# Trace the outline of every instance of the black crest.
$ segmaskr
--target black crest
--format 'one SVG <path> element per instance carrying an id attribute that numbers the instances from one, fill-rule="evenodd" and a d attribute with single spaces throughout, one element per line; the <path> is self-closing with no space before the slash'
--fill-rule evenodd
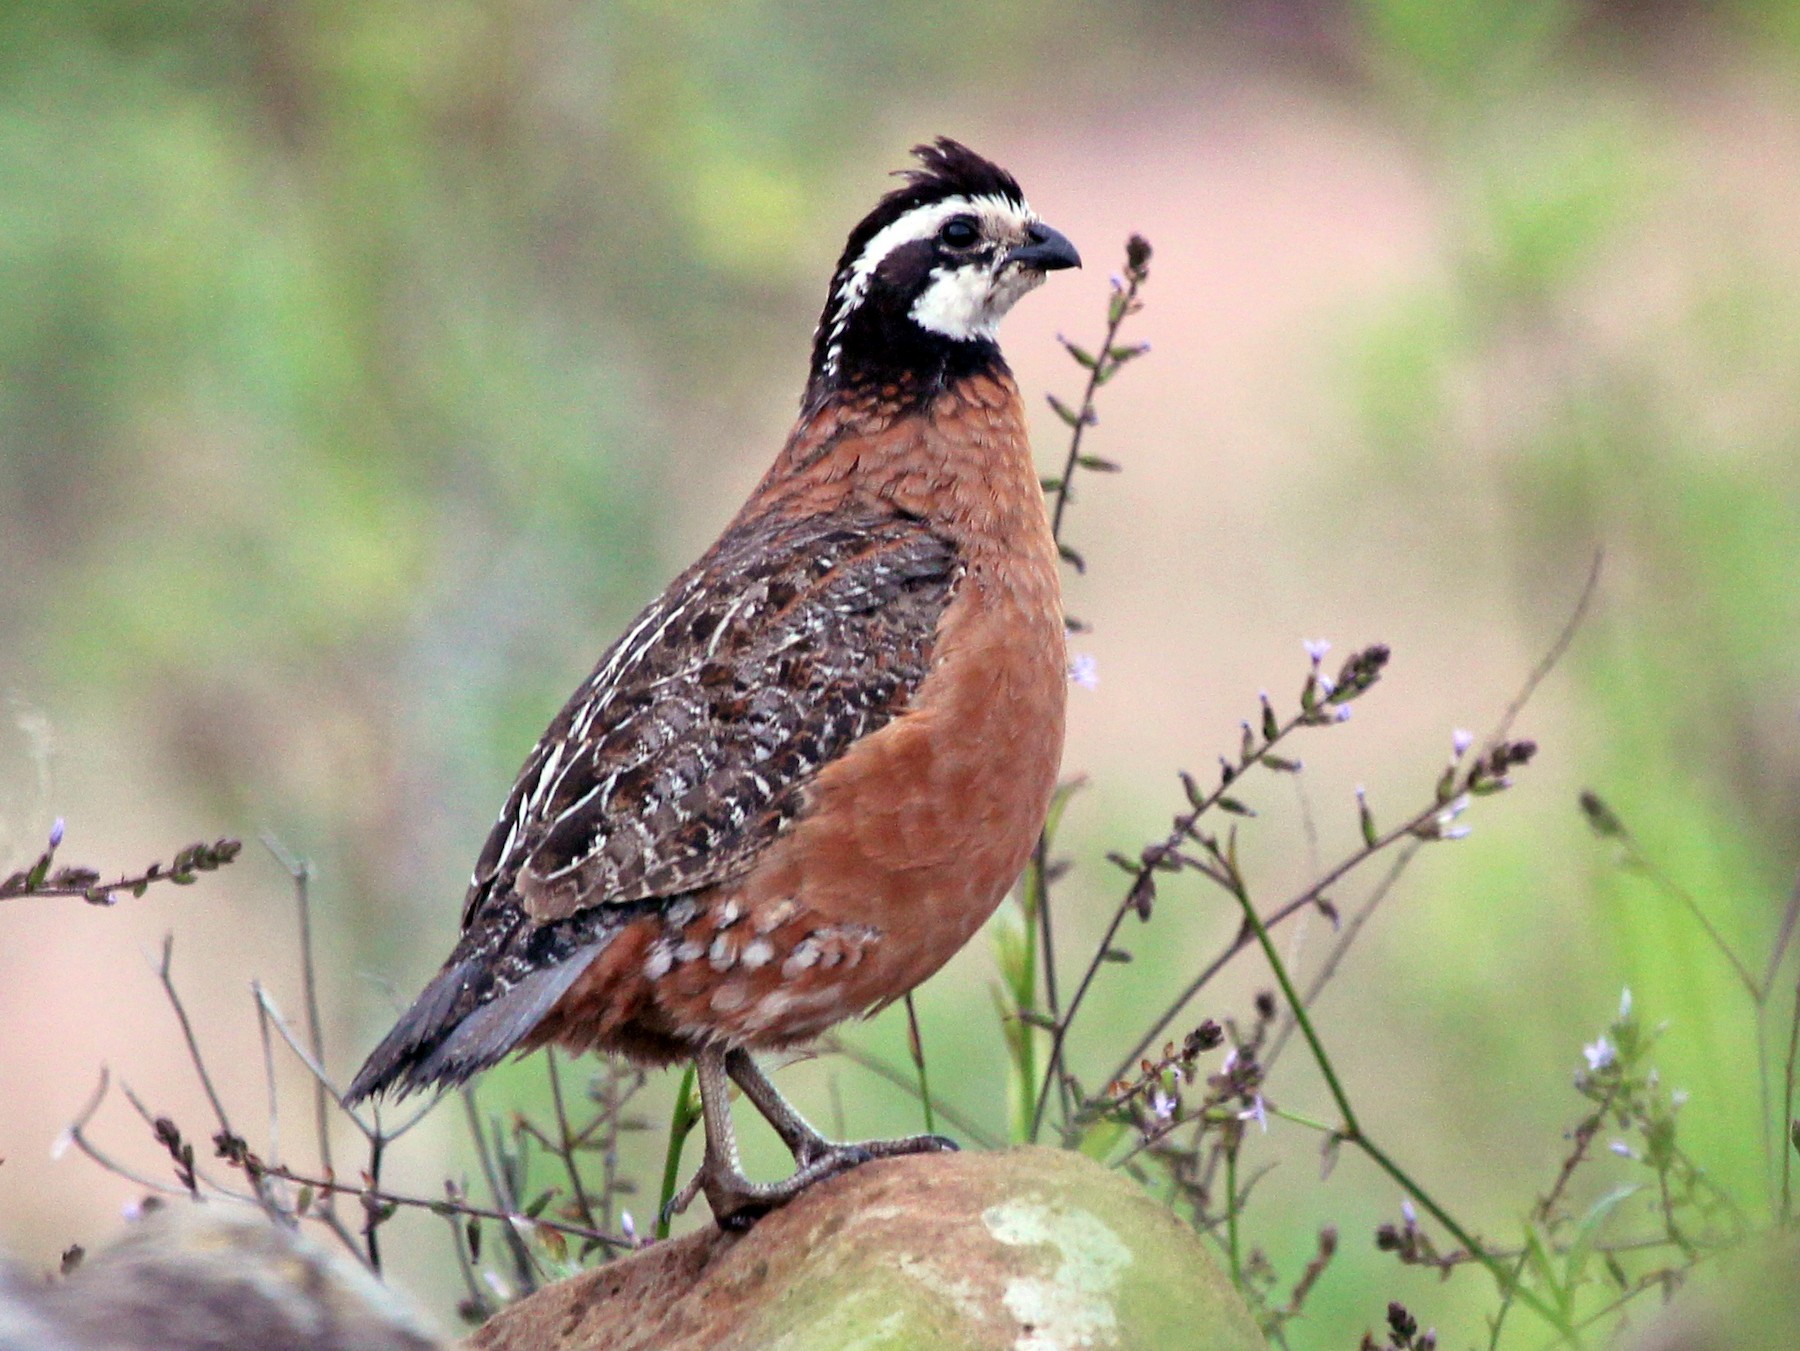
<path id="1" fill-rule="evenodd" d="M 875 234 L 915 208 L 958 196 L 1001 196 L 1023 206 L 1025 196 L 1013 175 L 954 139 L 941 136 L 931 143 L 915 146 L 911 152 L 923 166 L 894 171 L 906 184 L 889 192 L 851 232 L 837 266 L 836 279 L 841 279 L 844 272 L 861 254 Z"/>
<path id="2" fill-rule="evenodd" d="M 836 269 L 814 345 L 812 376 L 804 402 L 810 406 L 841 373 L 828 370 L 827 358 L 841 293 L 851 268 L 877 233 L 913 210 L 955 197 L 999 197 L 1025 207 L 1023 191 L 1011 173 L 952 138 L 941 136 L 929 143 L 915 146 L 912 152 L 921 166 L 894 171 L 905 183 L 887 193 L 851 232 Z M 914 350 L 919 336 L 887 326 L 874 352 L 851 353 L 852 359 L 885 353 L 896 366 L 910 366 L 926 354 Z M 997 352 L 984 351 L 963 354 L 982 362 L 997 358 Z"/>

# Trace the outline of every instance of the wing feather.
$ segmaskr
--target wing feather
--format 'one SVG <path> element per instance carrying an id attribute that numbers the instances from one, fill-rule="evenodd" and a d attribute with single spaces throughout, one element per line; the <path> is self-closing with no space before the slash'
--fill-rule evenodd
<path id="1" fill-rule="evenodd" d="M 558 716 L 528 758 L 478 864 L 464 913 L 465 930 L 493 905 L 521 905 L 532 923 L 550 923 L 589 909 L 675 896 L 738 877 L 803 808 L 804 790 L 819 769 L 904 710 L 931 663 L 937 624 L 962 573 L 953 545 L 911 518 L 836 516 L 748 524 L 732 532 L 639 616 Z"/>

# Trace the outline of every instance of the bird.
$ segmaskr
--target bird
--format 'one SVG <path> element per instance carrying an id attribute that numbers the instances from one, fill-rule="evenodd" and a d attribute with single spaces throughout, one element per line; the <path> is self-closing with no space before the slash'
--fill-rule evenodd
<path id="1" fill-rule="evenodd" d="M 849 233 L 814 336 L 799 417 L 771 466 L 714 544 L 633 620 L 532 748 L 474 867 L 454 951 L 351 1082 L 345 1101 L 454 1086 L 511 1055 L 547 1046 L 619 1054 L 643 1065 L 694 1064 L 705 1136 L 704 1158 L 676 1209 L 703 1192 L 720 1226 L 742 1228 L 823 1178 L 875 1158 L 956 1148 L 935 1134 L 852 1144 L 825 1139 L 779 1094 L 753 1055 L 804 1047 L 840 1021 L 876 1013 L 933 975 L 986 921 L 1021 873 L 1044 822 L 1062 754 L 1068 669 L 1057 552 L 1029 442 L 1023 400 L 995 337 L 1002 317 L 1051 272 L 1081 266 L 1075 246 L 1032 211 L 1014 175 L 955 140 L 942 136 L 913 150 L 916 162 Z M 734 1082 L 794 1154 L 795 1173 L 781 1182 L 753 1182 L 743 1172 L 729 1107 Z"/>

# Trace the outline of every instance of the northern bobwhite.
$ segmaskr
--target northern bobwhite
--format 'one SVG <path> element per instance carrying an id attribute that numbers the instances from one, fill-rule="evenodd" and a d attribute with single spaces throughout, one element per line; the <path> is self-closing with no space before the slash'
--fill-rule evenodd
<path id="1" fill-rule="evenodd" d="M 637 617 L 533 748 L 475 867 L 454 952 L 357 1075 L 346 1098 L 460 1083 L 506 1056 L 550 1044 L 620 1053 L 644 1064 L 695 1060 L 707 1137 L 696 1183 L 721 1223 L 746 1222 L 818 1179 L 872 1157 L 954 1147 L 936 1136 L 844 1146 L 822 1138 L 781 1098 L 749 1053 L 808 1042 L 839 1021 L 878 1010 L 931 976 L 979 929 L 1020 873 L 1044 819 L 1063 747 L 1066 664 L 1058 569 L 1018 390 L 995 340 L 999 320 L 1050 271 L 1080 265 L 1070 241 L 1037 219 L 1010 173 L 943 137 L 849 235 L 816 334 L 800 417 L 775 463 L 715 544 Z M 783 1183 L 755 1184 L 740 1171 L 726 1080 L 734 1080 L 793 1151 L 798 1170 Z"/>

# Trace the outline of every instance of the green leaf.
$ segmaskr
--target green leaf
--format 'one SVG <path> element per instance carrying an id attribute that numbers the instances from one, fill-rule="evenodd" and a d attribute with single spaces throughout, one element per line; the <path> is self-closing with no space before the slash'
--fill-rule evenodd
<path id="1" fill-rule="evenodd" d="M 1566 1297 L 1560 1288 L 1546 1236 L 1541 1226 L 1535 1223 L 1531 1223 L 1526 1226 L 1524 1247 L 1528 1265 L 1544 1286 L 1556 1294 L 1558 1304 L 1564 1303 Z"/>
<path id="2" fill-rule="evenodd" d="M 1567 1253 L 1564 1264 L 1564 1281 L 1566 1289 L 1572 1294 L 1585 1279 L 1586 1268 L 1600 1233 L 1606 1222 L 1623 1202 L 1644 1189 L 1644 1184 L 1628 1184 L 1613 1189 L 1597 1200 L 1581 1219 Z"/>
<path id="3" fill-rule="evenodd" d="M 1125 1122 L 1109 1119 L 1102 1119 L 1089 1127 L 1082 1135 L 1078 1146 L 1079 1152 L 1090 1158 L 1103 1162 L 1114 1152 L 1125 1137 L 1129 1128 Z"/>

